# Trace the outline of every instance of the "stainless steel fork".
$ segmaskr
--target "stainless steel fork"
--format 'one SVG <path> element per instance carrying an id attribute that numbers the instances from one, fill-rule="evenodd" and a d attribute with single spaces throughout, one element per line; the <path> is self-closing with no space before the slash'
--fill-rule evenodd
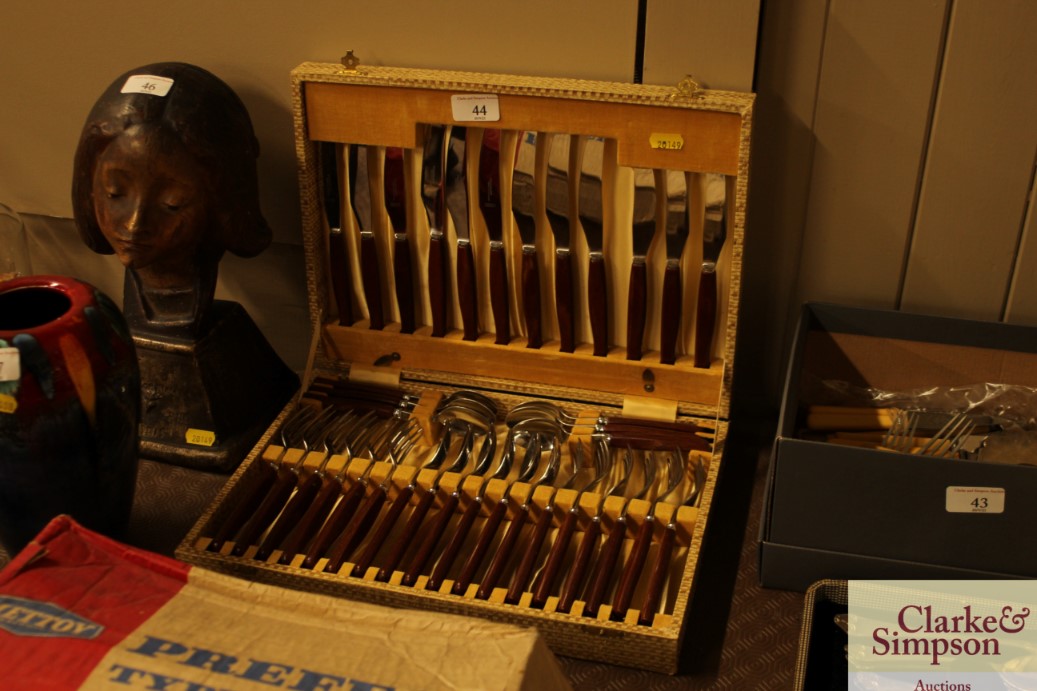
<path id="1" fill-rule="evenodd" d="M 908 453 L 938 457 L 953 457 L 976 428 L 975 422 L 967 413 L 959 412 L 948 414 L 947 421 L 929 438 L 918 438 L 919 420 L 922 414 L 912 410 L 902 410 L 897 413 L 891 426 L 881 442 L 884 447 L 901 453 Z"/>

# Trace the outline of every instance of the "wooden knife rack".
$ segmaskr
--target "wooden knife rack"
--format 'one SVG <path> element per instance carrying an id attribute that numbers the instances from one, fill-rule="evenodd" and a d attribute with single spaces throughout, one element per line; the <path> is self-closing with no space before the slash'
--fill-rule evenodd
<path id="1" fill-rule="evenodd" d="M 305 63 L 291 73 L 310 307 L 318 353 L 315 369 L 323 375 L 387 384 L 421 396 L 472 388 L 508 404 L 531 399 L 549 400 L 570 411 L 620 414 L 693 423 L 714 432 L 708 477 L 697 509 L 658 505 L 663 521 L 676 511 L 681 528 L 671 570 L 671 600 L 650 625 L 638 624 L 636 607 L 623 621 L 613 621 L 607 613 L 584 617 L 579 605 L 568 613 L 530 606 L 528 597 L 517 604 L 505 603 L 500 593 L 487 599 L 404 586 L 396 578 L 385 581 L 306 569 L 254 558 L 255 549 L 240 556 L 206 550 L 214 529 L 255 479 L 258 466 L 277 453 L 275 431 L 292 409 L 287 407 L 182 544 L 177 556 L 195 563 L 242 576 L 391 605 L 474 615 L 539 627 L 556 652 L 672 673 L 688 624 L 685 620 L 726 433 L 738 306 L 753 95 L 703 90 L 690 82 L 670 87 L 352 65 Z M 609 194 L 604 219 L 612 346 L 604 357 L 591 352 L 583 269 L 576 269 L 577 345 L 574 352 L 561 352 L 553 325 L 553 237 L 538 199 L 537 237 L 545 340 L 541 348 L 528 348 L 521 319 L 517 232 L 509 213 L 504 214 L 504 240 L 508 255 L 511 341 L 496 344 L 489 296 L 486 228 L 478 209 L 472 160 L 484 128 L 500 128 L 502 208 L 510 209 L 510 158 L 505 153 L 522 131 L 603 137 L 606 142 L 605 190 L 625 190 L 633 167 L 687 172 L 689 181 L 713 172 L 727 176 L 727 239 L 717 266 L 720 287 L 716 338 L 709 368 L 693 366 L 691 329 L 702 250 L 702 195 L 690 194 L 690 231 L 682 258 L 684 316 L 676 362 L 663 365 L 658 354 L 660 294 L 666 255 L 657 240 L 649 253 L 646 348 L 640 360 L 628 359 L 623 344 L 627 281 L 632 254 L 628 243 L 630 203 L 622 191 Z M 372 218 L 380 255 L 387 321 L 383 329 L 370 329 L 361 282 L 356 223 L 344 188 L 341 208 L 353 278 L 353 323 L 340 323 L 330 272 L 329 225 L 323 202 L 320 144 L 333 141 L 343 156 L 349 144 L 370 147 L 371 202 L 376 210 L 384 207 L 380 183 L 384 148 L 403 147 L 408 194 L 407 221 L 418 318 L 414 333 L 401 333 L 392 272 L 393 228 L 380 210 Z M 463 340 L 456 285 L 452 287 L 451 328 L 443 337 L 431 336 L 426 276 L 429 224 L 420 196 L 422 143 L 426 125 L 453 124 L 467 127 L 469 147 L 469 215 L 477 274 L 480 324 L 486 325 L 476 340 Z M 500 113 L 497 121 L 454 121 L 452 95 L 493 95 Z M 583 267 L 588 257 L 576 215 L 572 215 L 573 266 Z M 393 494 L 413 476 L 426 488 L 432 477 L 416 468 L 393 478 Z M 652 504 L 634 501 L 629 505 L 634 524 L 642 522 Z M 450 274 L 454 275 L 454 228 L 446 227 Z M 615 522 L 619 508 L 609 500 L 606 521 Z M 583 508 L 597 505 L 593 491 L 579 500 Z M 383 478 L 389 466 L 380 462 L 370 476 Z M 574 502 L 574 494 L 560 494 L 560 506 Z M 538 151 L 538 170 L 542 170 L 544 153 Z"/>

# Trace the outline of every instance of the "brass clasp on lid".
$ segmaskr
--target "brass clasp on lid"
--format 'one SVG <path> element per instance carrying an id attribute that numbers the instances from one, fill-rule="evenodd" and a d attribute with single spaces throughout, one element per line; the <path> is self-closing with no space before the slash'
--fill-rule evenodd
<path id="1" fill-rule="evenodd" d="M 344 67 L 344 71 L 354 73 L 360 73 L 359 67 L 360 61 L 358 57 L 354 54 L 353 50 L 347 50 L 346 55 L 343 56 L 340 61 Z"/>

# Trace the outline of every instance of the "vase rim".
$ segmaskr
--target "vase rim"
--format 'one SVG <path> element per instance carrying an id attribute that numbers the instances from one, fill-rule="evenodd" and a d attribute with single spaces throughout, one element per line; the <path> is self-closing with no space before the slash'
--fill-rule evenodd
<path id="1" fill-rule="evenodd" d="M 61 294 L 69 301 L 69 305 L 62 313 L 29 326 L 10 328 L 0 328 L 0 337 L 6 340 L 20 333 L 32 333 L 44 328 L 62 324 L 74 318 L 76 314 L 93 301 L 94 288 L 90 285 L 72 277 L 56 275 L 31 275 L 11 279 L 0 284 L 0 299 L 9 294 L 29 290 L 45 290 Z"/>

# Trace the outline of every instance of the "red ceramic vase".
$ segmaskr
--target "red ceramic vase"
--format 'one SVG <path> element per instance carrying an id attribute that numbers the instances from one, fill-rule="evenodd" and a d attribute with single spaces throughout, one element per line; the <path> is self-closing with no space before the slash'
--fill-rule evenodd
<path id="1" fill-rule="evenodd" d="M 12 555 L 28 543 L 53 516 L 67 513 L 84 525 L 117 538 L 123 535 L 130 515 L 138 465 L 138 424 L 140 416 L 140 375 L 133 342 L 121 312 L 109 298 L 89 284 L 64 276 L 28 276 L 0 283 L 0 544 Z"/>

